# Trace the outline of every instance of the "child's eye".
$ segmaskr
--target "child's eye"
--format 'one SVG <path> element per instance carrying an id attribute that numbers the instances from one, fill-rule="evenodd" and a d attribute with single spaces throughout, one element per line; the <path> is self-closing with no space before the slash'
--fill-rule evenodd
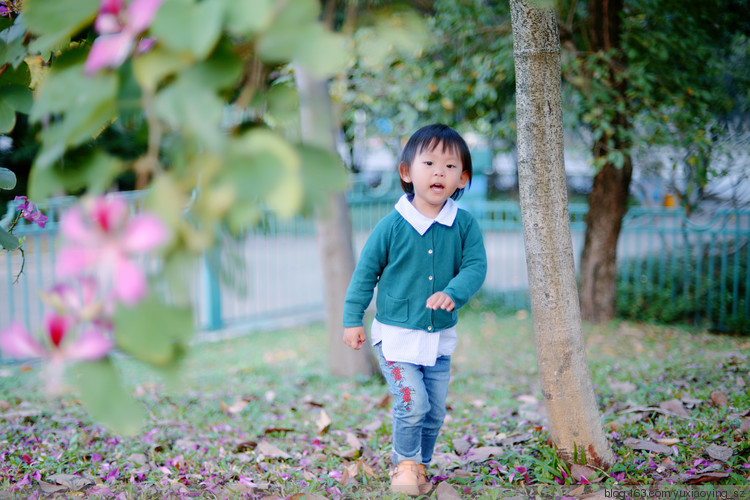
<path id="1" fill-rule="evenodd" d="M 430 166 L 434 163 L 431 161 L 425 161 L 424 163 L 429 166 Z"/>
<path id="2" fill-rule="evenodd" d="M 448 164 L 447 167 L 450 168 L 457 168 L 456 165 L 450 164 Z"/>

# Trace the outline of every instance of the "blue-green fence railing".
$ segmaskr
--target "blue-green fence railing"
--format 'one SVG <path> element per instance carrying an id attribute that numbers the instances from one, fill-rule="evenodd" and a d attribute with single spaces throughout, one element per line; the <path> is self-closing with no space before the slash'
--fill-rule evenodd
<path id="1" fill-rule="evenodd" d="M 622 315 L 665 321 L 689 322 L 722 330 L 744 331 L 750 317 L 750 244 L 750 211 L 721 211 L 703 219 L 687 218 L 680 209 L 651 209 L 636 207 L 629 210 L 624 220 L 618 247 L 618 307 Z M 313 220 L 299 217 L 284 221 L 266 212 L 261 222 L 240 238 L 225 237 L 220 251 L 204 256 L 187 270 L 196 323 L 202 331 L 243 331 L 320 320 L 323 313 L 323 285 Z M 44 310 L 40 295 L 54 283 L 55 245 L 60 210 L 72 203 L 72 197 L 51 201 L 43 207 L 50 220 L 45 230 L 29 224 L 18 225 L 16 234 L 25 238 L 25 267 L 15 283 L 22 261 L 18 252 L 0 254 L 0 330 L 15 320 L 32 329 L 39 328 Z M 528 307 L 528 285 L 519 205 L 515 203 L 469 200 L 464 205 L 475 214 L 483 230 L 488 257 L 488 275 L 480 297 L 501 308 L 519 309 Z M 355 250 L 358 254 L 371 228 L 394 206 L 392 196 L 373 199 L 352 196 L 350 201 Z M 580 258 L 585 228 L 586 205 L 571 204 L 569 208 L 575 260 Z M 141 193 L 125 193 L 133 210 L 137 212 Z M 142 262 L 150 270 L 158 270 L 159 262 Z"/>

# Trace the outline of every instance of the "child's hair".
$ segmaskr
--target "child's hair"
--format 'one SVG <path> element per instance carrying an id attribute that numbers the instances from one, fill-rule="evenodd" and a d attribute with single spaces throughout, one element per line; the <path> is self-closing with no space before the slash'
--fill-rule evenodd
<path id="1" fill-rule="evenodd" d="M 469 148 L 465 141 L 457 132 L 447 125 L 439 124 L 433 124 L 421 128 L 412 135 L 402 151 L 400 161 L 410 167 L 416 155 L 425 150 L 431 151 L 442 143 L 443 152 L 449 150 L 459 155 L 464 171 L 468 172 L 469 180 L 467 187 L 471 184 L 472 174 L 472 162 Z M 408 194 L 413 195 L 414 191 L 413 184 L 401 179 L 402 190 Z M 462 195 L 465 188 L 459 188 L 450 197 L 457 201 Z"/>

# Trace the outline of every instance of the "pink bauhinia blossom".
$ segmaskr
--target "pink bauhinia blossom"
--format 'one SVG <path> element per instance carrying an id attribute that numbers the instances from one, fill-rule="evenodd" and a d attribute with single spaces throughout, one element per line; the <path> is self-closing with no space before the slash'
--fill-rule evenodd
<path id="1" fill-rule="evenodd" d="M 84 333 L 71 338 L 71 328 L 74 322 L 71 318 L 51 313 L 45 316 L 43 323 L 43 332 L 46 338 L 43 343 L 34 338 L 22 325 L 16 322 L 12 323 L 10 327 L 0 332 L 0 347 L 6 355 L 18 358 L 46 358 L 56 363 L 60 363 L 69 360 L 93 360 L 100 359 L 112 350 L 114 344 L 107 336 L 94 327 L 90 327 Z"/>
<path id="2" fill-rule="evenodd" d="M 92 276 L 80 276 L 70 282 L 58 283 L 49 290 L 41 295 L 44 302 L 56 310 L 59 314 L 75 318 L 79 322 L 90 322 L 103 331 L 112 331 L 112 318 L 116 304 L 112 297 L 103 296 L 98 281 Z"/>
<path id="3" fill-rule="evenodd" d="M 125 0 L 103 0 L 94 27 L 100 35 L 94 42 L 85 65 L 86 73 L 90 75 L 105 67 L 119 67 L 128 58 L 136 44 L 137 37 L 148 28 L 153 20 L 163 0 L 132 0 L 125 10 Z M 150 48 L 149 44 L 138 43 L 139 52 Z"/>
<path id="4" fill-rule="evenodd" d="M 42 228 L 44 228 L 48 220 L 48 217 L 44 215 L 41 211 L 37 209 L 34 203 L 29 200 L 26 196 L 16 196 L 14 201 L 22 201 L 17 205 L 16 210 L 20 212 L 21 217 L 36 224 Z"/>
<path id="5" fill-rule="evenodd" d="M 139 301 L 148 291 L 144 271 L 131 260 L 156 249 L 165 243 L 169 237 L 168 229 L 156 216 L 146 213 L 130 218 L 127 203 L 119 197 L 101 197 L 89 200 L 68 210 L 61 218 L 60 227 L 64 243 L 58 254 L 56 265 L 57 275 L 62 278 L 89 275 L 95 276 L 103 290 L 110 290 L 114 299 L 132 305 Z"/>

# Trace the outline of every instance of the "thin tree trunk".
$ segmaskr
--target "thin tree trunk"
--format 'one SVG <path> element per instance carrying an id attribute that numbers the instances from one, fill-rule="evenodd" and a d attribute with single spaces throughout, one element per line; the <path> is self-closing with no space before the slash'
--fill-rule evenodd
<path id="1" fill-rule="evenodd" d="M 535 7 L 529 0 L 510 0 L 516 73 L 519 188 L 537 355 L 543 396 L 548 410 L 551 437 L 560 458 L 569 463 L 585 454 L 586 462 L 604 468 L 614 463 L 615 457 L 604 435 L 588 366 L 581 322 L 569 219 L 563 148 L 561 92 L 560 42 L 554 10 Z"/>
<path id="2" fill-rule="evenodd" d="M 592 322 L 606 322 L 616 317 L 616 279 L 617 245 L 624 215 L 627 209 L 627 202 L 632 173 L 632 164 L 628 144 L 624 138 L 629 127 L 626 115 L 617 112 L 614 119 L 615 133 L 604 136 L 593 144 L 593 156 L 595 160 L 605 159 L 605 164 L 594 178 L 592 190 L 590 194 L 584 245 L 581 257 L 580 278 L 580 298 L 582 319 Z M 627 102 L 625 80 L 616 78 L 615 70 L 619 65 L 612 51 L 620 46 L 622 0 L 589 0 L 590 26 L 589 32 L 593 51 L 600 51 L 610 53 L 612 60 L 608 77 L 611 86 L 623 102 Z M 623 163 L 619 168 L 610 161 L 608 155 L 612 151 L 618 151 L 624 155 Z"/>
<path id="3" fill-rule="evenodd" d="M 360 350 L 352 350 L 343 343 L 343 328 L 342 323 L 345 294 L 355 266 L 355 260 L 352 245 L 352 226 L 348 204 L 345 193 L 329 193 L 327 205 L 319 210 L 316 221 L 317 237 L 324 279 L 326 318 L 328 337 L 329 366 L 332 374 L 349 377 L 356 374 L 373 375 L 374 371 L 368 344 Z M 301 133 L 304 142 L 336 152 L 335 128 L 331 102 L 326 81 L 312 77 L 304 68 L 298 65 L 295 69 L 295 76 L 300 98 Z"/>

